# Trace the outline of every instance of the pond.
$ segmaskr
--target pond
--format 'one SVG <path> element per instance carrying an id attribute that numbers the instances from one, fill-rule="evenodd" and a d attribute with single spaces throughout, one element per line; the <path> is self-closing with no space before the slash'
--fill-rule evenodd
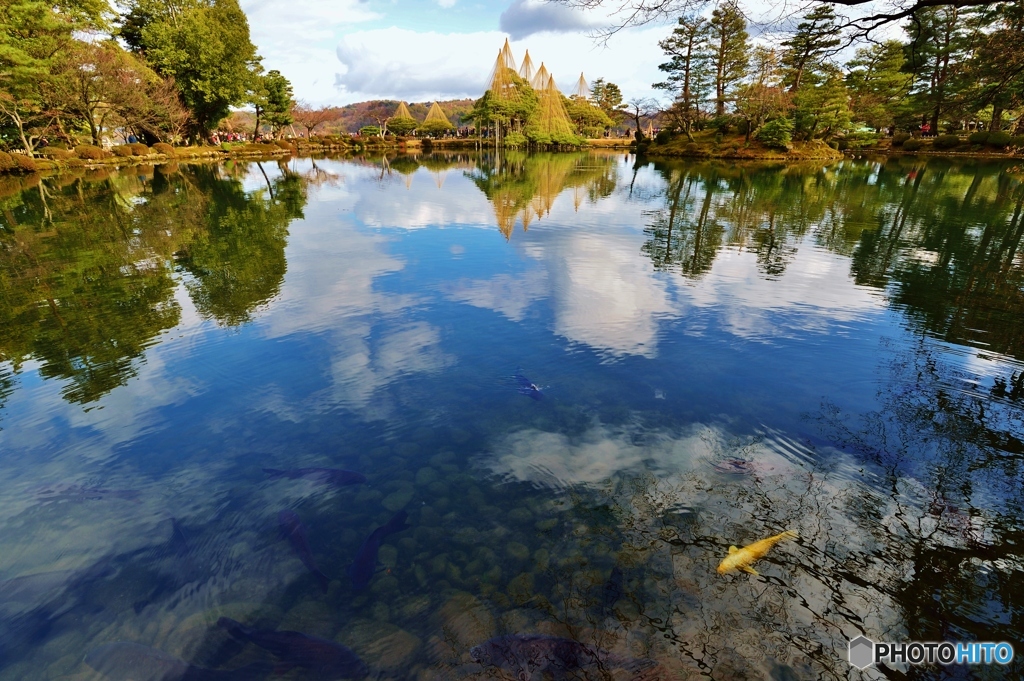
<path id="1" fill-rule="evenodd" d="M 1024 667 L 905 666 L 851 670 L 847 641 L 862 634 L 876 641 L 1023 641 L 1024 631 L 1024 183 L 1018 170 L 999 163 L 902 158 L 791 166 L 649 161 L 598 154 L 460 154 L 144 167 L 0 183 L 0 679 L 156 679 L 203 678 L 548 679 L 672 679 L 1021 678 Z M 744 571 L 716 571 L 730 550 L 788 531 L 796 532 Z M 271 632 L 296 631 L 333 643 L 297 656 L 292 638 Z"/>

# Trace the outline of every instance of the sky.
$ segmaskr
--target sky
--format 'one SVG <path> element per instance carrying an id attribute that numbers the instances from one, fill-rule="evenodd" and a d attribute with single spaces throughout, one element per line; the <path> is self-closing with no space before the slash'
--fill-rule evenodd
<path id="1" fill-rule="evenodd" d="M 337 105 L 380 98 L 416 102 L 481 96 L 499 49 L 508 37 L 519 63 L 528 48 L 536 67 L 543 61 L 563 92 L 570 93 L 582 71 L 589 83 L 600 77 L 619 85 L 627 99 L 634 96 L 666 96 L 650 86 L 662 77 L 656 66 L 664 60 L 657 43 L 672 31 L 666 24 L 624 30 L 602 46 L 591 37 L 602 16 L 536 0 L 240 0 L 248 17 L 252 38 L 264 60 L 265 69 L 278 69 L 292 82 L 296 99 L 316 105 Z"/>

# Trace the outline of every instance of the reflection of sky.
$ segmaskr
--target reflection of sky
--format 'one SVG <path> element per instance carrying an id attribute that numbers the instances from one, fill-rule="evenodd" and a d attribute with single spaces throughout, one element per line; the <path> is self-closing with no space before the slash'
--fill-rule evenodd
<path id="1" fill-rule="evenodd" d="M 448 170 L 440 189 L 431 170 L 381 176 L 380 165 L 318 160 L 334 179 L 310 189 L 304 217 L 289 225 L 286 272 L 279 293 L 244 325 L 229 329 L 199 316 L 181 280 L 175 292 L 182 319 L 136 362 L 137 375 L 86 408 L 62 400 L 60 381 L 42 379 L 34 362 L 25 364 L 0 422 L 0 464 L 8 492 L 0 498 L 0 577 L 86 566 L 112 552 L 155 550 L 167 542 L 172 516 L 196 534 L 213 527 L 199 549 L 221 572 L 201 592 L 187 597 L 175 617 L 215 611 L 224 600 L 248 615 L 268 593 L 305 574 L 300 563 L 274 535 L 273 510 L 292 506 L 313 519 L 320 510 L 350 549 L 378 519 L 375 500 L 408 485 L 427 467 L 442 477 L 440 492 L 420 484 L 410 509 L 433 504 L 446 485 L 519 483 L 485 490 L 531 489 L 542 497 L 569 486 L 599 495 L 624 480 L 643 478 L 678 488 L 678 508 L 701 506 L 710 546 L 796 525 L 810 534 L 805 543 L 778 552 L 795 564 L 858 529 L 846 501 L 869 497 L 878 485 L 869 447 L 847 449 L 816 427 L 828 400 L 851 428 L 885 405 L 885 391 L 920 389 L 891 367 L 916 347 L 903 317 L 876 292 L 853 285 L 849 260 L 802 240 L 785 271 L 767 280 L 750 248 L 720 250 L 710 270 L 695 280 L 655 268 L 641 250 L 648 210 L 658 207 L 659 175 L 642 168 L 633 198 L 626 189 L 633 169 L 619 164 L 619 187 L 610 197 L 575 205 L 571 188 L 556 197 L 551 212 L 505 240 L 488 199 L 459 169 Z M 328 495 L 306 481 L 268 483 L 259 468 L 319 465 L 353 468 L 377 476 L 368 487 Z M 61 483 L 138 491 L 139 501 L 112 499 L 40 504 L 37 489 Z M 979 375 L 1008 374 L 1006 359 L 935 343 L 944 360 L 962 371 L 965 386 Z M 924 474 L 905 483 L 900 503 L 927 504 L 934 484 Z M 518 394 L 512 376 L 517 367 L 544 388 L 541 402 Z M 822 613 L 824 588 L 794 568 L 803 596 Z M 735 455 L 756 466 L 744 476 L 716 472 L 712 464 Z M 112 632 L 130 632 L 159 619 L 147 605 Z M 195 650 L 172 636 L 148 641 L 181 656 Z M 885 493 L 876 510 L 885 523 L 903 512 Z M 877 551 L 869 532 L 847 543 L 862 556 Z M 332 522 L 334 512 L 365 511 L 355 528 Z M 265 187 L 263 173 L 251 165 L 243 182 L 251 192 Z M 678 571 L 685 578 L 712 574 L 703 564 Z M 349 557 L 340 548 L 330 564 L 337 573 Z M 758 488 L 768 502 L 735 499 Z M 730 589 L 732 582 L 706 581 L 706 591 Z M 292 161 L 292 172 L 309 173 L 310 161 Z M 273 180 L 282 170 L 273 162 L 263 167 Z M 824 509 L 810 515 L 804 503 L 821 502 Z M 884 599 L 885 626 L 892 623 L 890 603 Z M 882 565 L 899 575 L 900 563 Z"/>
<path id="2" fill-rule="evenodd" d="M 213 381 L 226 380 L 234 364 L 205 358 L 227 350 L 240 357 L 267 342 L 299 346 L 306 378 L 301 391 L 286 383 L 267 390 L 257 402 L 279 414 L 302 414 L 300 405 L 322 410 L 334 405 L 379 416 L 391 413 L 388 399 L 374 397 L 392 383 L 417 374 L 438 375 L 459 361 L 458 345 L 475 342 L 470 331 L 440 325 L 464 306 L 493 311 L 511 323 L 545 328 L 557 339 L 607 358 L 665 358 L 669 363 L 680 361 L 681 332 L 693 336 L 757 340 L 811 334 L 849 333 L 850 326 L 873 318 L 881 323 L 882 299 L 852 285 L 846 260 L 804 244 L 780 280 L 766 284 L 752 253 L 724 249 L 707 275 L 694 283 L 675 274 L 655 272 L 640 250 L 647 201 L 628 197 L 623 186 L 611 197 L 574 206 L 571 188 L 555 199 L 551 212 L 505 243 L 488 200 L 457 167 L 444 172 L 444 183 L 439 189 L 435 172 L 422 167 L 408 178 L 394 172 L 381 178 L 380 165 L 319 161 L 339 181 L 311 190 L 304 219 L 291 224 L 287 250 L 288 270 L 280 293 L 250 328 L 223 332 L 201 322 L 181 286 L 177 294 L 183 321 L 147 354 L 137 377 L 105 397 L 90 411 L 62 403 L 53 385 L 20 379 L 23 387 L 9 400 L 7 426 L 0 436 L 8 445 L 30 448 L 44 444 L 46 424 L 97 436 L 110 447 L 162 426 L 161 408 L 187 401 Z M 646 195 L 660 182 L 650 169 L 642 169 L 635 184 Z M 252 165 L 245 175 L 244 186 L 257 191 L 266 184 L 261 171 Z M 308 172 L 310 161 L 291 161 L 292 172 Z M 263 165 L 271 180 L 282 172 L 274 162 Z M 631 169 L 620 160 L 620 180 L 628 180 Z M 666 382 L 662 372 L 654 370 L 651 382 Z M 10 418 L 17 413 L 32 413 L 23 420 Z"/>

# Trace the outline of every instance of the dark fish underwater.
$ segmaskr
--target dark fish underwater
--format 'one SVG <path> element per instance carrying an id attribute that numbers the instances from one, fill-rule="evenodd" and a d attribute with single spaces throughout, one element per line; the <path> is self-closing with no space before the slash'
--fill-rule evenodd
<path id="1" fill-rule="evenodd" d="M 512 634 L 493 638 L 471 649 L 470 653 L 474 661 L 483 665 L 496 667 L 512 672 L 516 681 L 540 681 L 546 672 L 556 679 L 563 679 L 568 674 L 587 669 L 622 668 L 634 673 L 653 666 L 654 662 L 650 660 L 628 658 L 604 652 L 570 639 L 542 635 Z"/>
<path id="2" fill-rule="evenodd" d="M 540 387 L 531 381 L 517 368 L 516 372 L 514 376 L 517 383 L 517 389 L 520 394 L 526 395 L 538 401 L 543 399 L 543 393 Z"/>
<path id="3" fill-rule="evenodd" d="M 356 590 L 364 589 L 371 580 L 376 570 L 378 552 L 382 541 L 388 535 L 407 529 L 410 525 L 405 522 L 408 517 L 407 511 L 401 510 L 394 515 L 386 524 L 375 529 L 361 545 L 348 571 L 349 575 Z"/>
<path id="4" fill-rule="evenodd" d="M 349 648 L 331 641 L 293 631 L 259 630 L 247 627 L 236 621 L 222 616 L 216 624 L 238 640 L 251 643 L 270 652 L 279 658 L 286 667 L 299 667 L 313 671 L 320 678 L 340 678 L 363 679 L 369 674 L 368 668 L 358 656 Z"/>
<path id="5" fill-rule="evenodd" d="M 284 470 L 269 468 L 262 468 L 263 472 L 267 474 L 270 479 L 295 479 L 302 478 L 312 480 L 321 484 L 337 487 L 365 483 L 367 479 L 365 475 L 351 470 L 311 467 Z"/>
<path id="6" fill-rule="evenodd" d="M 308 541 L 306 528 L 294 511 L 286 509 L 281 511 L 278 516 L 279 526 L 300 559 L 305 566 L 318 582 L 322 591 L 326 594 L 330 579 L 318 567 L 312 554 Z"/>

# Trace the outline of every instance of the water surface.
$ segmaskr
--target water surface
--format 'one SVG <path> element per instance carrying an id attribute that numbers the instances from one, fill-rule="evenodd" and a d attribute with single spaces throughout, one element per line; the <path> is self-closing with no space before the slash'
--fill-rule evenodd
<path id="1" fill-rule="evenodd" d="M 629 155 L 511 153 L 146 167 L 28 181 L 4 179 L 0 199 L 0 679 L 99 679 L 83 657 L 109 643 L 141 644 L 205 668 L 227 670 L 276 658 L 216 626 L 222 616 L 255 628 L 300 631 L 349 646 L 380 679 L 513 678 L 473 660 L 470 649 L 499 634 L 539 634 L 571 638 L 609 654 L 656 661 L 643 678 L 788 679 L 883 678 L 880 671 L 852 672 L 846 661 L 847 639 L 1022 641 L 1024 397 L 1024 184 L 1003 164 L 900 159 L 799 166 L 641 162 Z M 755 565 L 761 576 L 716 574 L 727 549 L 791 529 L 800 533 Z M 371 532 L 404 509 L 411 527 L 381 539 L 378 571 L 364 590 L 354 589 L 348 569 Z M 277 526 L 284 509 L 302 519 L 313 562 L 330 579 L 326 594 Z M 366 475 L 366 484 L 326 485 L 315 475 L 269 476 L 261 469 L 342 468 Z M 910 669 L 909 679 L 969 678 L 963 669 Z M 1023 668 L 973 669 L 973 678 L 1016 678 Z M 626 669 L 587 670 L 586 678 L 633 678 Z M 298 667 L 283 678 L 316 678 Z"/>

